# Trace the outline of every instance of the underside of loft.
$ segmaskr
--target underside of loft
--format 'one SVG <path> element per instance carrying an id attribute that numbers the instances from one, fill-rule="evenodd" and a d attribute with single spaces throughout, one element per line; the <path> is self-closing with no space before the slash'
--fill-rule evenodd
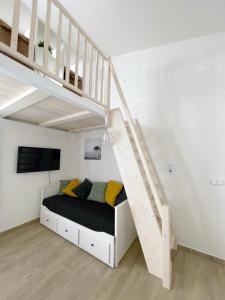
<path id="1" fill-rule="evenodd" d="M 73 132 L 78 132 L 82 130 L 96 129 L 105 127 L 105 108 L 97 104 L 85 97 L 82 97 L 70 90 L 65 88 L 60 84 L 46 76 L 41 76 L 40 73 L 34 71 L 0 52 L 0 79 L 1 83 L 0 98 L 0 118 L 4 118 L 34 124 L 40 126 L 58 129 Z"/>

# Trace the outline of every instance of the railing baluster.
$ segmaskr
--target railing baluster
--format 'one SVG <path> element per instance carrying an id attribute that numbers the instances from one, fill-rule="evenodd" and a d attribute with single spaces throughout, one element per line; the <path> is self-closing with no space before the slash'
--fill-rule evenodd
<path id="1" fill-rule="evenodd" d="M 51 9 L 51 0 L 47 0 L 47 7 L 46 20 L 45 24 L 44 41 L 44 52 L 43 65 L 44 69 L 48 70 L 48 65 L 49 47 L 49 43 L 50 27 Z"/>
<path id="2" fill-rule="evenodd" d="M 92 83 L 93 77 L 93 55 L 94 49 L 91 43 L 91 56 L 90 65 L 90 69 L 89 84 L 89 96 L 92 96 L 92 87 L 93 81 Z"/>
<path id="3" fill-rule="evenodd" d="M 20 14 L 21 0 L 15 0 L 14 3 L 13 19 L 12 24 L 11 42 L 11 47 L 13 51 L 17 51 L 18 40 L 19 22 Z"/>
<path id="4" fill-rule="evenodd" d="M 31 24 L 30 33 L 29 44 L 29 48 L 28 57 L 31 62 L 33 62 L 34 58 L 34 53 L 36 37 L 37 21 L 37 0 L 33 0 L 32 5 L 32 11 Z"/>
<path id="5" fill-rule="evenodd" d="M 86 63 L 87 57 L 87 40 L 84 36 L 85 40 L 84 51 L 83 68 L 83 84 L 82 88 L 85 93 L 86 81 L 86 74 L 87 72 L 86 67 L 87 61 Z"/>
<path id="6" fill-rule="evenodd" d="M 110 108 L 110 104 L 111 92 L 111 73 L 110 64 L 108 60 L 107 66 L 108 64 L 107 68 L 108 72 L 108 76 L 107 89 L 107 95 L 106 104 L 108 108 Z"/>
<path id="7" fill-rule="evenodd" d="M 104 62 L 105 62 L 103 57 L 102 56 L 102 61 L 101 76 L 101 88 L 100 99 L 101 103 L 104 103 L 103 95 L 104 87 L 104 76 L 105 66 Z"/>
<path id="8" fill-rule="evenodd" d="M 99 75 L 99 54 L 97 51 L 97 54 L 96 52 L 97 56 L 96 60 L 97 58 L 96 67 L 96 72 L 95 87 L 95 98 L 98 102 L 98 85 L 99 77 L 98 79 Z"/>
<path id="9" fill-rule="evenodd" d="M 54 5 L 59 8 L 68 20 L 70 20 L 73 25 L 79 30 L 81 34 L 85 36 L 88 41 L 99 53 L 100 54 L 105 58 L 105 61 L 107 58 L 105 54 L 104 54 L 94 42 L 88 35 L 84 30 L 76 21 L 71 15 L 64 7 L 63 5 L 63 1 L 59 2 L 59 0 L 51 0 Z"/>
<path id="10" fill-rule="evenodd" d="M 57 33 L 57 41 L 56 58 L 56 76 L 59 76 L 60 71 L 61 57 L 61 42 L 62 26 L 62 12 L 59 8 L 58 26 Z"/>
<path id="11" fill-rule="evenodd" d="M 77 28 L 77 37 L 76 52 L 76 59 L 75 74 L 75 87 L 78 88 L 78 83 L 79 73 L 78 75 L 79 70 L 79 66 L 80 50 L 80 32 Z"/>
<path id="12" fill-rule="evenodd" d="M 70 56 L 71 40 L 71 22 L 69 21 L 68 35 L 67 46 L 67 50 L 66 65 L 66 76 L 65 78 L 67 83 L 68 81 L 70 84 Z"/>

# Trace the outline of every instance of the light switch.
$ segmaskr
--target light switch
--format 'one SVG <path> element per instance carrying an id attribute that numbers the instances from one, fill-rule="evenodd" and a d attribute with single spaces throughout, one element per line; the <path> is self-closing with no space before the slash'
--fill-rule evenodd
<path id="1" fill-rule="evenodd" d="M 224 180 L 218 180 L 218 185 L 223 186 L 224 184 Z"/>
<path id="2" fill-rule="evenodd" d="M 211 179 L 210 182 L 211 185 L 222 186 L 224 186 L 225 184 L 225 183 L 224 179 Z"/>

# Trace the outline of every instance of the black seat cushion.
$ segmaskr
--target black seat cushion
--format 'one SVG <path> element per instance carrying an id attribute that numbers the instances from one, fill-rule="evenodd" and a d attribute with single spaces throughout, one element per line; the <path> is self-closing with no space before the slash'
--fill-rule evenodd
<path id="1" fill-rule="evenodd" d="M 114 209 L 105 203 L 102 203 L 84 199 L 72 197 L 64 195 L 57 195 L 50 197 L 43 200 L 43 205 L 47 207 L 51 211 L 56 213 L 64 217 L 73 221 L 90 229 L 101 232 L 105 232 L 111 235 L 114 235 Z"/>

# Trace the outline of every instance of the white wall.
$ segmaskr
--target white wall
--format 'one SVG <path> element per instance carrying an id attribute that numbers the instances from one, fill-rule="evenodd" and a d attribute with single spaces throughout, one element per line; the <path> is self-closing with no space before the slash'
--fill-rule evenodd
<path id="1" fill-rule="evenodd" d="M 113 60 L 127 98 L 128 104 L 134 117 L 138 118 L 141 124 L 166 192 L 171 208 L 179 238 L 179 243 L 200 251 L 225 259 L 225 186 L 214 186 L 209 184 L 210 179 L 225 179 L 225 33 L 213 35 L 185 41 L 116 57 Z M 174 169 L 172 175 L 168 171 L 168 163 L 173 163 Z M 114 100 L 118 97 L 114 93 Z"/>
<path id="2" fill-rule="evenodd" d="M 17 156 L 17 150 L 19 145 L 24 146 L 44 147 L 61 148 L 61 167 L 60 171 L 55 171 L 51 172 L 51 176 L 52 182 L 65 178 L 71 178 L 72 174 L 71 162 L 75 153 L 72 154 L 72 143 L 73 135 L 65 132 L 49 129 L 12 121 L 4 120 L 0 120 L 0 232 L 16 226 L 36 218 L 39 216 L 40 198 L 40 191 L 42 186 L 49 184 L 48 172 L 44 172 L 17 174 L 16 172 Z"/>
<path id="3" fill-rule="evenodd" d="M 52 129 L 43 128 L 36 126 L 2 119 L 0 122 L 0 232 L 4 231 L 39 217 L 40 197 L 41 186 L 49 184 L 48 172 L 41 172 L 18 174 L 16 173 L 17 161 L 17 150 L 19 145 L 23 146 L 44 147 L 61 148 L 61 166 L 60 171 L 51 171 L 51 181 L 54 182 L 60 179 L 69 179 L 75 177 L 82 179 L 87 178 L 93 181 L 107 181 L 111 179 L 117 180 L 121 180 L 114 155 L 110 144 L 106 145 L 102 144 L 102 158 L 100 161 L 88 160 L 84 160 L 84 143 L 86 138 L 102 138 L 104 134 L 104 130 L 74 134 Z"/>
<path id="4" fill-rule="evenodd" d="M 75 157 L 73 171 L 74 176 L 78 176 L 82 180 L 86 178 L 90 179 L 92 181 L 101 181 L 116 180 L 121 181 L 121 179 L 114 154 L 110 143 L 106 143 L 102 142 L 102 155 L 101 160 L 84 160 L 84 151 L 85 139 L 90 138 L 103 138 L 105 130 L 97 130 L 95 131 L 90 131 L 78 133 L 74 135 L 74 142 L 73 146 Z"/>

